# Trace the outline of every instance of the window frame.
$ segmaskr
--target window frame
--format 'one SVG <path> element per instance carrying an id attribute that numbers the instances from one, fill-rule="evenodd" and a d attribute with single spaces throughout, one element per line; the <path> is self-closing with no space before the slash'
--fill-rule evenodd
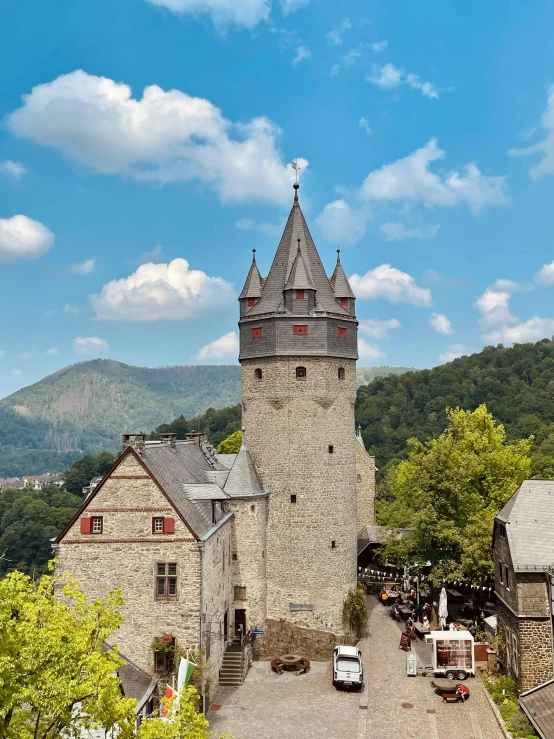
<path id="1" fill-rule="evenodd" d="M 305 381 L 307 378 L 307 372 L 306 367 L 301 366 L 297 366 L 295 372 L 296 380 L 300 380 Z"/>
<path id="2" fill-rule="evenodd" d="M 155 534 L 163 534 L 164 532 L 164 517 L 163 517 L 155 516 L 157 517 L 152 517 L 152 533 Z M 161 522 L 161 529 L 156 529 L 157 522 Z"/>
<path id="3" fill-rule="evenodd" d="M 255 375 L 255 379 L 258 381 L 262 381 L 263 379 L 263 371 L 260 367 L 256 368 L 254 373 Z"/>
<path id="4" fill-rule="evenodd" d="M 338 368 L 338 380 L 340 381 L 344 381 L 346 376 L 345 368 L 341 366 L 341 367 Z"/>
<path id="5" fill-rule="evenodd" d="M 179 596 L 179 585 L 178 562 L 155 562 L 154 590 L 154 600 L 176 600 Z M 163 593 L 160 592 L 160 584 L 163 580 Z M 164 574 L 161 574 L 160 567 L 164 567 Z M 174 567 L 174 575 L 169 567 Z M 175 591 L 171 594 L 172 584 Z"/>
<path id="6" fill-rule="evenodd" d="M 90 532 L 91 534 L 100 535 L 103 533 L 103 516 L 91 516 Z M 99 530 L 95 530 L 95 522 L 99 522 Z"/>

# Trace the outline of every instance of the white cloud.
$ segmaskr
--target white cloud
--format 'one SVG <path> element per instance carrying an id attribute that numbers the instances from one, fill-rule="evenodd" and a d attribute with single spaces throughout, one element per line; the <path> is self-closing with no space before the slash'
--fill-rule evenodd
<path id="1" fill-rule="evenodd" d="M 398 86 L 402 83 L 403 75 L 403 71 L 390 62 L 381 67 L 373 65 L 372 73 L 366 77 L 366 80 L 382 89 L 389 89 Z"/>
<path id="2" fill-rule="evenodd" d="M 416 89 L 420 91 L 426 97 L 437 99 L 439 98 L 439 93 L 435 85 L 429 82 L 422 82 L 418 75 L 412 74 L 408 74 L 406 77 L 406 82 L 412 89 Z"/>
<path id="3" fill-rule="evenodd" d="M 407 156 L 370 173 L 363 182 L 359 192 L 359 197 L 364 200 L 405 201 L 420 201 L 428 207 L 451 207 L 465 202 L 475 214 L 487 206 L 500 206 L 508 204 L 504 190 L 506 177 L 483 175 L 474 162 L 466 165 L 464 176 L 454 170 L 443 178 L 430 170 L 430 163 L 444 158 L 446 152 L 438 148 L 436 139 L 432 138 L 426 145 Z"/>
<path id="4" fill-rule="evenodd" d="M 525 292 L 531 288 L 509 280 L 503 279 L 498 279 L 491 286 L 487 287 L 483 294 L 475 301 L 474 306 L 481 315 L 479 323 L 482 330 L 487 330 L 495 326 L 514 323 L 518 321 L 517 317 L 512 314 L 509 308 L 509 303 L 510 299 L 514 293 Z"/>
<path id="5" fill-rule="evenodd" d="M 337 28 L 330 31 L 326 34 L 326 39 L 328 44 L 332 46 L 337 46 L 343 44 L 343 37 L 346 31 L 350 30 L 352 27 L 350 19 L 346 16 L 341 22 Z"/>
<path id="6" fill-rule="evenodd" d="M 54 242 L 54 234 L 44 225 L 23 215 L 16 215 L 7 219 L 0 218 L 0 262 L 8 262 L 26 259 L 35 259 L 47 252 L 52 246 Z"/>
<path id="7" fill-rule="evenodd" d="M 26 351 L 19 354 L 19 357 L 23 359 L 27 359 L 31 358 L 32 354 L 30 352 Z"/>
<path id="8" fill-rule="evenodd" d="M 22 375 L 23 375 L 23 371 L 20 369 L 13 369 L 12 371 L 13 375 L 18 377 Z"/>
<path id="9" fill-rule="evenodd" d="M 212 277 L 200 270 L 190 270 L 188 261 L 179 257 L 167 264 L 143 264 L 129 277 L 111 281 L 104 285 L 100 295 L 91 295 L 91 302 L 96 312 L 97 318 L 112 320 L 146 321 L 167 320 L 183 320 L 220 309 L 231 302 L 235 296 L 232 285 L 220 277 Z"/>
<path id="10" fill-rule="evenodd" d="M 327 204 L 315 220 L 321 229 L 324 237 L 327 241 L 344 245 L 352 244 L 359 240 L 365 233 L 366 229 L 366 224 L 370 217 L 370 213 L 366 207 L 358 208 L 360 209 L 352 208 L 345 200 L 341 199 Z"/>
<path id="11" fill-rule="evenodd" d="M 361 127 L 368 135 L 372 133 L 372 129 L 370 128 L 368 120 L 365 117 L 361 117 L 359 121 L 359 127 Z"/>
<path id="12" fill-rule="evenodd" d="M 197 356 L 199 360 L 208 360 L 228 358 L 237 358 L 239 353 L 239 339 L 237 333 L 233 331 L 226 334 L 204 346 L 200 349 Z"/>
<path id="13" fill-rule="evenodd" d="M 437 313 L 432 313 L 429 319 L 429 324 L 439 333 L 446 335 L 454 333 L 452 326 L 450 321 L 445 314 Z"/>
<path id="14" fill-rule="evenodd" d="M 4 175 L 14 180 L 20 180 L 27 172 L 27 168 L 23 164 L 9 160 L 4 160 L 6 161 L 0 162 L 0 175 Z"/>
<path id="15" fill-rule="evenodd" d="M 372 43 L 371 46 L 372 50 L 377 53 L 380 53 L 385 50 L 388 46 L 388 42 L 389 41 L 385 40 L 384 41 Z"/>
<path id="16" fill-rule="evenodd" d="M 339 72 L 342 67 L 347 68 L 352 66 L 362 57 L 362 53 L 360 49 L 354 48 L 342 55 L 340 62 L 333 65 L 331 69 L 330 76 L 333 78 L 337 76 Z"/>
<path id="17" fill-rule="evenodd" d="M 448 347 L 447 351 L 439 356 L 440 362 L 445 363 L 452 361 L 455 359 L 468 354 L 468 349 L 462 344 L 453 344 Z"/>
<path id="18" fill-rule="evenodd" d="M 138 262 L 141 263 L 152 262 L 157 263 L 155 262 L 163 261 L 166 257 L 161 245 L 157 244 L 153 250 L 144 252 L 140 256 Z"/>
<path id="19" fill-rule="evenodd" d="M 190 14 L 196 16 L 209 14 L 215 27 L 224 30 L 228 25 L 249 28 L 253 28 L 259 23 L 268 19 L 271 5 L 270 0 L 146 0 L 154 5 L 164 7 L 177 14 Z M 283 3 L 283 8 L 287 4 L 286 0 Z"/>
<path id="20" fill-rule="evenodd" d="M 52 347 L 48 349 L 47 348 L 46 353 L 49 355 L 56 355 L 59 353 L 59 349 L 56 347 Z"/>
<path id="21" fill-rule="evenodd" d="M 542 155 L 542 159 L 535 165 L 529 168 L 529 173 L 533 178 L 537 179 L 543 176 L 554 175 L 554 85 L 550 85 L 547 91 L 547 102 L 546 109 L 541 119 L 543 127 L 547 133 L 545 139 L 531 146 L 520 149 L 513 149 L 509 151 L 509 155 L 516 156 L 538 154 Z"/>
<path id="22" fill-rule="evenodd" d="M 401 324 L 396 318 L 386 320 L 372 319 L 361 319 L 359 323 L 359 330 L 363 333 L 375 339 L 381 339 L 386 337 L 389 331 L 401 328 Z"/>
<path id="23" fill-rule="evenodd" d="M 483 337 L 484 340 L 493 344 L 500 343 L 517 343 L 533 341 L 537 341 L 544 338 L 551 338 L 554 334 L 554 319 L 534 317 L 530 319 L 512 326 L 504 325 L 487 333 Z"/>
<path id="24" fill-rule="evenodd" d="M 284 225 L 282 224 L 274 224 L 266 222 L 255 223 L 251 218 L 244 217 L 235 223 L 235 227 L 247 231 L 255 231 L 271 237 L 278 236 L 282 233 Z"/>
<path id="25" fill-rule="evenodd" d="M 311 58 L 312 54 L 311 50 L 305 45 L 299 45 L 296 49 L 296 55 L 292 61 L 292 65 L 296 66 L 306 59 Z"/>
<path id="26" fill-rule="evenodd" d="M 382 298 L 392 303 L 407 303 L 417 306 L 430 306 L 432 302 L 431 289 L 419 287 L 412 276 L 387 264 L 383 264 L 373 270 L 369 270 L 363 275 L 354 274 L 349 278 L 351 286 L 358 298 L 365 299 L 375 299 Z"/>
<path id="27" fill-rule="evenodd" d="M 386 357 L 382 350 L 378 347 L 374 345 L 369 343 L 362 338 L 358 338 L 358 351 L 360 359 L 372 361 Z"/>
<path id="28" fill-rule="evenodd" d="M 535 279 L 538 284 L 545 286 L 549 286 L 554 285 L 554 261 L 549 264 L 544 264 L 540 271 L 535 275 Z"/>
<path id="29" fill-rule="evenodd" d="M 243 123 L 234 123 L 224 118 L 220 110 L 208 100 L 191 96 L 178 90 L 165 91 L 156 85 L 145 87 L 142 98 L 134 99 L 128 85 L 77 70 L 35 87 L 30 94 L 23 95 L 23 106 L 8 116 L 6 125 L 13 134 L 56 149 L 69 159 L 104 174 L 118 174 L 142 181 L 168 182 L 199 181 L 214 189 L 223 202 L 264 200 L 282 204 L 291 200 L 290 186 L 295 179 L 277 146 L 282 131 L 267 118 L 259 117 Z M 299 159 L 304 172 L 309 162 Z"/>
<path id="30" fill-rule="evenodd" d="M 309 0 L 280 0 L 283 15 L 286 16 L 297 11 L 298 10 L 305 7 L 309 4 Z"/>
<path id="31" fill-rule="evenodd" d="M 65 304 L 63 310 L 64 313 L 70 315 L 75 315 L 75 316 L 79 315 L 80 311 L 78 305 L 74 304 Z"/>
<path id="32" fill-rule="evenodd" d="M 74 340 L 73 344 L 75 352 L 79 355 L 98 354 L 108 351 L 109 347 L 108 343 L 104 339 L 97 337 L 78 337 Z"/>
<path id="33" fill-rule="evenodd" d="M 405 225 L 399 222 L 387 222 L 380 225 L 380 229 L 383 234 L 386 241 L 402 241 L 410 238 L 423 239 L 430 239 L 437 235 L 440 229 L 440 225 L 432 225 L 423 227 L 419 226 L 409 230 Z"/>
<path id="34" fill-rule="evenodd" d="M 74 264 L 69 267 L 69 271 L 71 274 L 82 275 L 89 274 L 93 272 L 95 268 L 95 259 L 88 259 L 82 262 Z"/>

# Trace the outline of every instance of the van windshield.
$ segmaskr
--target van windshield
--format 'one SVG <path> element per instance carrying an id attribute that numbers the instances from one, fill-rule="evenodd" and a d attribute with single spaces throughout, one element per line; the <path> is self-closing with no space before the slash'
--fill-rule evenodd
<path id="1" fill-rule="evenodd" d="M 360 673 L 360 665 L 358 660 L 354 658 L 348 659 L 349 658 L 340 657 L 337 662 L 337 671 L 348 671 L 356 673 Z"/>

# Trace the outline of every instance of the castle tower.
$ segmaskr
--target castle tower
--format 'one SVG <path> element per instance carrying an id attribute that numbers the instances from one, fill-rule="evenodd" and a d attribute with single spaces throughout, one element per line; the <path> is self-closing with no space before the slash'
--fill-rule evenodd
<path id="1" fill-rule="evenodd" d="M 267 617 L 340 632 L 343 600 L 356 581 L 356 448 L 354 416 L 356 393 L 357 325 L 355 314 L 355 298 L 338 258 L 333 278 L 328 279 L 300 208 L 296 183 L 294 202 L 267 279 L 260 277 L 255 258 L 240 298 L 240 360 L 242 367 L 243 422 L 248 450 L 269 497 L 266 561 L 267 583 Z"/>

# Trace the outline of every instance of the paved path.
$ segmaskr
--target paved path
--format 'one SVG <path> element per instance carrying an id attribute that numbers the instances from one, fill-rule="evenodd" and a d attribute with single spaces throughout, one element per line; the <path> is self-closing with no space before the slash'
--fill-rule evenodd
<path id="1" fill-rule="evenodd" d="M 398 648 L 401 628 L 390 617 L 388 609 L 369 596 L 370 609 L 369 637 L 359 642 L 364 656 L 365 685 L 363 693 L 338 691 L 332 686 L 330 663 L 313 663 L 309 675 L 273 674 L 268 662 L 255 662 L 248 675 L 244 685 L 239 688 L 220 688 L 215 701 L 221 708 L 208 714 L 215 738 L 228 731 L 236 739 L 504 739 L 486 697 L 484 686 L 478 678 L 466 681 L 472 695 L 466 704 L 446 704 L 435 694 L 428 678 L 406 676 L 406 654 Z M 427 645 L 418 642 L 416 649 L 425 663 Z"/>

